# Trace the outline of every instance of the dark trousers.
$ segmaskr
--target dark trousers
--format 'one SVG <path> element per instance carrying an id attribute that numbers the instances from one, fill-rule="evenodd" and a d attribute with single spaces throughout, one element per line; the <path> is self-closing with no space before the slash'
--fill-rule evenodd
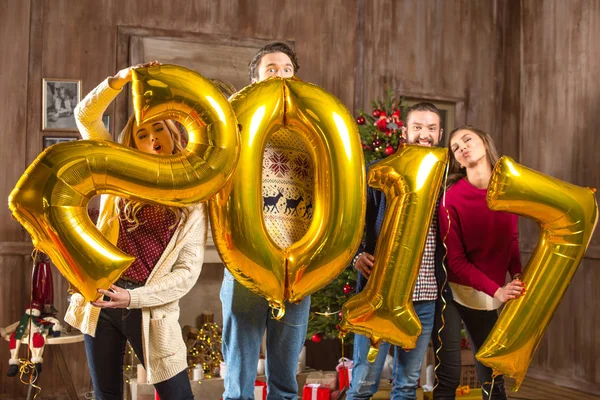
<path id="1" fill-rule="evenodd" d="M 439 353 L 440 361 L 436 371 L 437 385 L 434 391 L 434 399 L 439 400 L 455 399 L 455 392 L 460 383 L 461 367 L 461 351 L 460 347 L 461 335 L 461 319 L 465 326 L 473 354 L 475 354 L 483 344 L 498 318 L 497 311 L 475 310 L 461 305 L 451 300 L 447 302 L 444 312 L 445 325 L 440 335 L 442 347 Z M 476 374 L 482 385 L 482 399 L 489 400 L 489 392 L 492 380 L 492 369 L 485 366 L 475 359 Z M 506 400 L 503 377 L 500 375 L 495 378 L 492 396 L 492 400 Z M 434 331 L 432 335 L 435 348 L 439 348 L 438 333 L 441 326 L 441 308 L 442 304 L 439 300 L 437 304 L 436 321 Z"/>
<path id="2" fill-rule="evenodd" d="M 85 335 L 86 354 L 94 388 L 95 398 L 101 400 L 123 400 L 123 361 L 125 353 L 126 344 L 128 340 L 140 361 L 144 364 L 142 340 L 142 315 L 140 309 L 131 310 L 123 309 L 102 309 L 98 321 L 95 337 Z M 186 369 L 167 380 L 154 385 L 161 399 L 166 400 L 194 399 Z"/>

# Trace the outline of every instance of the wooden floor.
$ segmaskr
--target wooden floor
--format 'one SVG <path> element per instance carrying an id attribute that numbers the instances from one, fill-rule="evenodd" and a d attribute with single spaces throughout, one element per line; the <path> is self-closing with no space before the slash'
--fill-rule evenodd
<path id="1" fill-rule="evenodd" d="M 517 392 L 510 391 L 510 388 L 514 386 L 514 380 L 507 379 L 505 383 L 506 385 L 508 399 L 515 400 L 592 400 L 596 399 L 600 400 L 600 396 L 589 395 L 575 390 L 562 387 L 547 382 L 526 377 L 521 386 Z"/>

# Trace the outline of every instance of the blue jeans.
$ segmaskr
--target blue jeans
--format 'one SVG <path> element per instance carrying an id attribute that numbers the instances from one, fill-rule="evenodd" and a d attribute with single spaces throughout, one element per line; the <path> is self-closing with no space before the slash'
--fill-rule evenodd
<path id="1" fill-rule="evenodd" d="M 416 391 L 421 372 L 422 365 L 428 346 L 434 322 L 435 306 L 435 301 L 419 301 L 412 303 L 422 325 L 422 331 L 417 341 L 415 349 L 408 351 L 394 345 L 393 386 L 390 399 L 394 400 L 405 399 L 416 399 Z M 351 385 L 347 395 L 347 400 L 360 399 L 369 399 L 377 392 L 386 356 L 389 351 L 390 343 L 382 343 L 379 347 L 379 352 L 376 359 L 372 364 L 368 362 L 367 357 L 370 346 L 370 340 L 365 336 L 356 334 L 354 338 L 354 349 L 353 353 L 354 363 Z"/>
<path id="2" fill-rule="evenodd" d="M 296 377 L 298 358 L 306 337 L 310 307 L 310 297 L 306 297 L 298 304 L 285 303 L 285 316 L 279 321 L 272 319 L 271 310 L 265 298 L 255 294 L 236 281 L 226 269 L 220 295 L 223 312 L 223 354 L 226 367 L 224 400 L 245 400 L 254 398 L 254 387 L 261 342 L 266 328 L 266 369 L 268 389 L 267 400 L 298 399 L 298 387 Z"/>
<path id="3" fill-rule="evenodd" d="M 140 361 L 144 364 L 141 327 L 142 323 L 142 315 L 140 309 L 129 310 L 125 309 L 102 309 L 99 316 L 95 336 L 84 335 L 87 358 L 94 389 L 95 398 L 99 400 L 123 400 L 123 361 L 125 353 L 126 344 L 128 340 Z M 187 371 L 186 368 L 172 378 L 154 385 L 161 399 L 166 400 L 194 399 Z"/>

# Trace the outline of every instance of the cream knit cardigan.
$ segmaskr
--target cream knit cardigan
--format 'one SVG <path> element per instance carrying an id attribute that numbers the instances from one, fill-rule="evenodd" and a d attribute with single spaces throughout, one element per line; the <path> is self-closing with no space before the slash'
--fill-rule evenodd
<path id="1" fill-rule="evenodd" d="M 196 283 L 202 268 L 207 229 L 206 211 L 204 204 L 188 207 L 188 217 L 183 216 L 181 221 L 147 281 L 145 286 L 128 291 L 131 296 L 130 309 L 142 309 L 142 339 L 144 362 L 147 372 L 148 382 L 153 384 L 167 380 L 187 368 L 187 353 L 179 322 L 179 301 Z M 106 79 L 87 96 L 75 109 L 77 125 L 84 139 L 101 140 L 111 140 L 110 134 L 103 126 L 101 118 L 103 112 L 120 91 L 111 89 Z M 91 305 L 79 294 L 74 294 L 64 320 L 85 334 L 94 336 L 99 315 L 101 309 Z M 118 237 L 118 218 L 112 219 L 116 212 L 116 197 L 107 195 L 102 197 L 102 202 L 98 227 L 112 243 L 116 244 Z"/>

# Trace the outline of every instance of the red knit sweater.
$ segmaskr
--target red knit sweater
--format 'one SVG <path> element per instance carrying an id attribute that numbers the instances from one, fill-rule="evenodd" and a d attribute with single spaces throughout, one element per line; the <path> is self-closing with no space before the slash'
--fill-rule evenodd
<path id="1" fill-rule="evenodd" d="M 518 219 L 516 215 L 504 212 L 492 211 L 487 207 L 486 198 L 487 190 L 477 188 L 470 184 L 467 179 L 463 178 L 451 187 L 446 193 L 445 204 L 441 200 L 438 214 L 441 238 L 446 236 L 448 277 L 449 281 L 463 285 L 472 287 L 493 297 L 498 288 L 505 284 L 507 270 L 512 275 L 521 272 L 521 266 L 518 239 Z"/>

